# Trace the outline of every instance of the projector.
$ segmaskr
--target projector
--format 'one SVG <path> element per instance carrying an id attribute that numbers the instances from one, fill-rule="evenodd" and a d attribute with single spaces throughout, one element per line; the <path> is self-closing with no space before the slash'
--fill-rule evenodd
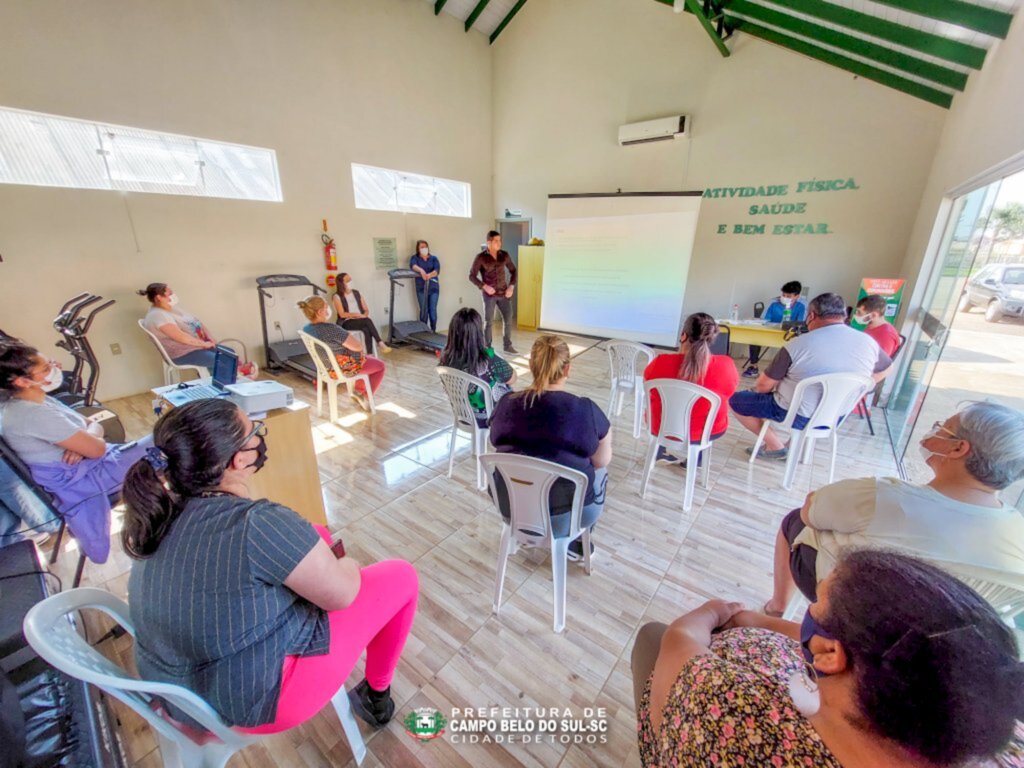
<path id="1" fill-rule="evenodd" d="M 248 414 L 265 412 L 278 408 L 290 406 L 294 400 L 293 390 L 289 387 L 274 381 L 247 381 L 225 386 L 230 393 L 230 399 L 234 402 Z"/>

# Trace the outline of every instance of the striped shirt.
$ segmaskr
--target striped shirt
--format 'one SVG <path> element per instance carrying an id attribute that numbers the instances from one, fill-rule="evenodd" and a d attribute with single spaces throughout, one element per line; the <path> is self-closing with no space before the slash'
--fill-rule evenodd
<path id="1" fill-rule="evenodd" d="M 140 675 L 145 679 L 182 685 L 200 695 L 231 725 L 253 727 L 275 720 L 285 655 L 319 655 L 330 651 L 328 614 L 284 586 L 284 580 L 321 538 L 314 528 L 292 510 L 265 500 L 254 501 L 225 494 L 191 499 L 151 557 L 134 563 L 128 585 L 131 617 L 137 631 L 135 654 Z"/>

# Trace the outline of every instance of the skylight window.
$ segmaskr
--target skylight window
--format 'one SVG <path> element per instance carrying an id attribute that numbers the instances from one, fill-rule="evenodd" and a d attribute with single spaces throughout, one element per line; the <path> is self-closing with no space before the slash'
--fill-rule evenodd
<path id="1" fill-rule="evenodd" d="M 465 182 L 352 163 L 352 174 L 356 208 L 362 209 L 390 211 L 470 218 L 472 212 L 471 185 Z"/>
<path id="2" fill-rule="evenodd" d="M 282 198 L 275 151 L 141 129 L 110 125 L 0 107 L 0 183 L 157 193 L 281 202 Z"/>

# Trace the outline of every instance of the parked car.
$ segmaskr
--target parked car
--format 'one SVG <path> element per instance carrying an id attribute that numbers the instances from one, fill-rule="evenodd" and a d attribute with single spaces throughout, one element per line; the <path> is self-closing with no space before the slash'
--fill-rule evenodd
<path id="1" fill-rule="evenodd" d="M 985 321 L 994 323 L 1007 316 L 1024 317 L 1024 263 L 1012 264 L 988 264 L 967 281 L 958 306 L 959 311 L 968 312 L 974 307 L 985 307 Z"/>

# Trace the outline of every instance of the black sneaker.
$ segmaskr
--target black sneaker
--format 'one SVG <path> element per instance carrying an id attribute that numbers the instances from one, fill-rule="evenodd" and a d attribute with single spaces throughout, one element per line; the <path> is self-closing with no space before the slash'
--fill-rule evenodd
<path id="1" fill-rule="evenodd" d="M 681 464 L 685 466 L 686 460 L 684 459 L 680 459 L 666 450 L 664 446 L 659 446 L 655 461 L 660 463 Z"/>
<path id="2" fill-rule="evenodd" d="M 504 352 L 508 354 L 514 354 L 512 355 L 518 354 L 518 351 L 511 345 L 506 345 L 504 348 Z"/>
<path id="3" fill-rule="evenodd" d="M 371 726 L 378 727 L 385 725 L 393 718 L 395 706 L 390 694 L 390 686 L 384 691 L 379 692 L 371 689 L 365 678 L 355 687 L 347 693 L 355 713 Z"/>
<path id="4" fill-rule="evenodd" d="M 567 556 L 568 560 L 575 562 L 582 562 L 584 558 L 582 542 L 582 537 L 581 537 L 569 543 L 568 547 Z M 593 542 L 590 543 L 590 550 L 591 558 L 593 559 L 595 548 Z"/>
<path id="5" fill-rule="evenodd" d="M 743 377 L 751 378 L 755 378 L 759 376 L 759 368 L 755 365 L 749 365 L 743 372 Z"/>

